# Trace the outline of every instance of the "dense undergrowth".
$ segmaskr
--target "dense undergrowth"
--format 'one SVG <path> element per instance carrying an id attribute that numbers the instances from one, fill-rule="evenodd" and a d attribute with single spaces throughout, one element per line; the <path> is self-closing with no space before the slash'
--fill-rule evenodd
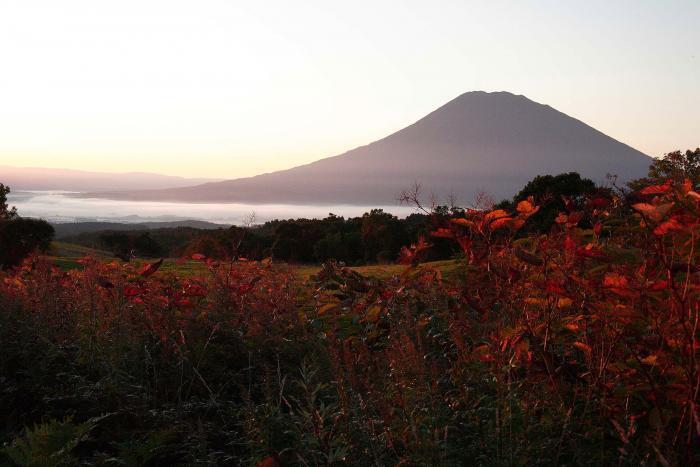
<path id="1" fill-rule="evenodd" d="M 133 265 L 85 260 L 84 269 L 65 272 L 37 259 L 0 278 L 0 440 L 4 443 L 0 465 L 172 465 L 176 464 L 319 465 L 690 465 L 700 460 L 699 362 L 700 279 L 697 244 L 700 197 L 688 183 L 648 186 L 632 198 L 612 195 L 590 198 L 580 209 L 569 203 L 549 235 L 525 233 L 528 218 L 538 210 L 535 200 L 522 201 L 515 211 L 469 211 L 432 233 L 435 238 L 453 239 L 463 252 L 464 272 L 457 280 L 444 280 L 437 271 L 414 267 L 428 247 L 428 239 L 402 251 L 406 272 L 390 279 L 369 278 L 329 262 L 309 283 L 299 284 L 292 271 L 268 262 L 221 263 L 200 257 L 209 271 L 200 278 L 159 271 L 157 263 L 140 270 Z"/>

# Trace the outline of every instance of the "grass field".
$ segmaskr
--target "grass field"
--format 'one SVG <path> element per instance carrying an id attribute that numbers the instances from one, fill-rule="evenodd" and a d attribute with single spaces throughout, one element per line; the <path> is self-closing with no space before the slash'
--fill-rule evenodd
<path id="1" fill-rule="evenodd" d="M 382 264 L 380 265 L 371 265 L 350 267 L 350 269 L 366 276 L 384 279 L 401 274 L 407 267 L 401 264 Z M 455 260 L 438 261 L 423 263 L 420 267 L 437 269 L 447 278 L 453 277 L 459 273 L 460 269 L 459 262 Z M 301 265 L 294 268 L 298 276 L 304 279 L 307 279 L 316 274 L 322 268 L 318 265 Z"/>
<path id="2" fill-rule="evenodd" d="M 46 257 L 63 270 L 68 270 L 82 267 L 78 260 L 87 256 L 106 261 L 120 261 L 108 252 L 64 242 L 52 242 L 51 248 Z M 404 264 L 381 264 L 351 267 L 349 268 L 363 275 L 383 279 L 398 275 L 407 268 Z M 175 258 L 165 258 L 161 271 L 170 271 L 185 275 L 194 275 L 206 271 L 205 266 L 199 261 L 182 261 Z M 460 271 L 460 263 L 455 260 L 446 260 L 425 263 L 420 266 L 424 268 L 430 268 L 438 270 L 448 279 L 457 276 Z M 290 265 L 298 277 L 304 282 L 320 271 L 321 265 Z M 136 259 L 135 263 L 140 264 L 146 261 Z"/>

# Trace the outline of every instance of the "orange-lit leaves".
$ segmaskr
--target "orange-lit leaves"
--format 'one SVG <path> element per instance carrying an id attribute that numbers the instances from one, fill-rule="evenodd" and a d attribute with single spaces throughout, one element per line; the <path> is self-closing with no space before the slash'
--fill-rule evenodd
<path id="1" fill-rule="evenodd" d="M 141 269 L 140 274 L 143 277 L 148 277 L 155 273 L 160 268 L 163 263 L 163 259 L 161 259 L 153 263 L 147 264 Z"/>

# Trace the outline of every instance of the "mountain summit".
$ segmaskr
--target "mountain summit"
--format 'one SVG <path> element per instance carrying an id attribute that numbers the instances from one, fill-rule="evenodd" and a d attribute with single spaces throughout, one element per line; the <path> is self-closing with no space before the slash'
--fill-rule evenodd
<path id="1" fill-rule="evenodd" d="M 413 124 L 376 142 L 310 164 L 256 176 L 183 188 L 100 195 L 118 199 L 206 202 L 282 203 L 293 204 L 346 204 L 385 205 L 394 203 L 399 193 L 418 181 L 426 192 L 441 196 L 452 195 L 461 203 L 469 203 L 477 192 L 485 191 L 497 199 L 511 196 L 536 175 L 575 171 L 597 182 L 603 182 L 607 174 L 616 174 L 622 181 L 644 176 L 651 161 L 650 157 L 553 108 L 507 92 L 468 92 L 454 99 Z"/>

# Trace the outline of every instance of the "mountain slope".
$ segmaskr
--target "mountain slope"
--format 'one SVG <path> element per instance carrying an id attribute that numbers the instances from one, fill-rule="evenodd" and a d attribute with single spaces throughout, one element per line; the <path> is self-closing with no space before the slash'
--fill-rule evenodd
<path id="1" fill-rule="evenodd" d="M 470 202 L 478 191 L 485 191 L 497 198 L 510 197 L 529 180 L 539 174 L 552 174 L 575 171 L 598 182 L 604 182 L 607 173 L 618 175 L 622 180 L 644 176 L 652 159 L 640 152 L 607 136 L 585 124 L 550 107 L 510 93 L 471 92 L 459 96 L 415 123 L 379 141 L 306 165 L 252 177 L 177 189 L 100 195 L 105 197 L 138 200 L 159 200 L 201 202 L 224 202 L 312 204 L 389 204 L 395 201 L 398 194 L 416 181 L 420 182 L 426 193 L 432 192 L 439 196 L 454 195 L 460 203 Z"/>
<path id="2" fill-rule="evenodd" d="M 11 187 L 13 191 L 28 190 L 83 191 L 110 190 L 119 191 L 134 190 L 161 189 L 184 187 L 214 181 L 214 179 L 198 178 L 188 178 L 148 173 L 111 173 L 64 169 L 19 167 L 5 166 L 0 165 L 0 182 Z"/>

